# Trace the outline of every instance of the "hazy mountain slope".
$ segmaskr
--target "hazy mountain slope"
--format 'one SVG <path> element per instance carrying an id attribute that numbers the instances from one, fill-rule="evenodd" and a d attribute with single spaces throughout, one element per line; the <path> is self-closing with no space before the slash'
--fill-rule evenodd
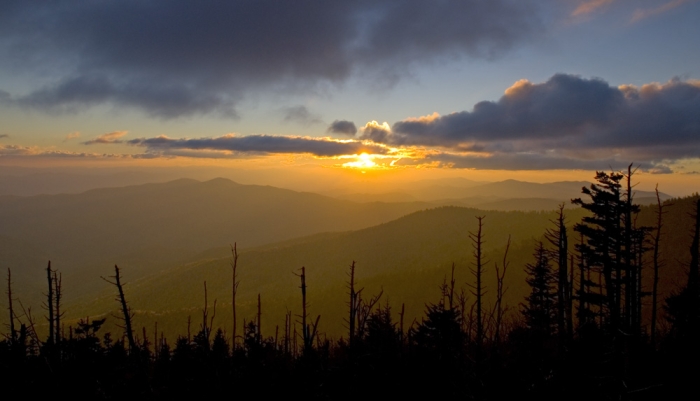
<path id="1" fill-rule="evenodd" d="M 59 250 L 72 251 L 84 258 L 130 253 L 145 247 L 162 246 L 199 250 L 236 241 L 243 246 L 254 246 L 324 231 L 340 231 L 358 229 L 394 219 L 423 207 L 419 203 L 391 205 L 379 203 L 361 204 L 333 199 L 310 193 L 303 193 L 264 186 L 240 185 L 226 179 L 217 179 L 205 182 L 184 179 L 166 183 L 94 190 L 74 195 L 47 195 L 27 197 L 0 197 L 0 233 L 27 241 L 49 253 Z"/>
<path id="2" fill-rule="evenodd" d="M 358 285 L 365 286 L 367 295 L 385 285 L 387 298 L 395 304 L 407 302 L 409 316 L 419 316 L 426 302 L 436 299 L 438 285 L 452 263 L 456 263 L 460 287 L 470 280 L 468 270 L 473 249 L 468 234 L 477 230 L 476 215 L 484 216 L 484 250 L 490 266 L 501 260 L 503 248 L 511 234 L 513 243 L 511 254 L 518 258 L 512 262 L 509 282 L 513 288 L 519 287 L 524 278 L 521 261 L 526 262 L 534 242 L 533 237 L 539 237 L 550 225 L 555 213 L 487 212 L 463 208 L 445 207 L 418 212 L 379 226 L 342 234 L 318 235 L 286 245 L 268 246 L 242 252 L 239 259 L 241 316 L 252 316 L 258 292 L 263 296 L 266 319 L 279 323 L 286 308 L 297 310 L 299 278 L 291 274 L 304 265 L 307 270 L 310 301 L 314 312 L 324 314 L 325 331 L 337 334 L 342 327 L 342 316 L 336 313 L 344 308 L 344 284 L 350 263 L 356 260 Z M 197 315 L 203 301 L 203 282 L 207 280 L 210 300 L 217 298 L 221 322 L 229 321 L 231 274 L 229 250 L 221 249 L 210 254 L 224 257 L 203 260 L 168 270 L 146 279 L 133 281 L 129 288 L 129 296 L 133 307 L 149 315 L 158 316 L 161 327 L 167 327 L 166 320 L 182 325 L 188 314 Z M 90 301 L 90 307 L 73 305 L 78 315 L 105 313 L 115 307 L 112 294 Z M 511 295 L 517 304 L 521 292 L 511 288 Z M 129 281 L 129 270 L 124 269 L 125 278 Z M 484 280 L 494 279 L 490 271 Z"/>
<path id="3" fill-rule="evenodd" d="M 205 182 L 182 179 L 166 183 L 91 190 L 80 194 L 40 195 L 27 197 L 5 196 L 0 198 L 0 248 L 40 250 L 15 252 L 42 256 L 15 260 L 10 265 L 18 278 L 25 272 L 44 269 L 48 260 L 52 260 L 54 268 L 63 273 L 67 299 L 78 293 L 93 291 L 105 287 L 99 276 L 109 274 L 108 269 L 116 263 L 131 270 L 133 279 L 160 270 L 181 260 L 188 260 L 203 250 L 236 242 L 242 248 L 290 239 L 322 232 L 355 230 L 392 220 L 425 207 L 422 203 L 387 204 L 383 203 L 362 204 L 334 199 L 311 193 L 305 193 L 265 186 L 241 185 L 225 179 L 216 179 Z M 40 287 L 44 279 L 43 275 L 34 278 Z M 18 292 L 26 283 L 21 280 L 17 282 Z M 27 246 L 14 247 L 16 242 Z"/>
<path id="4" fill-rule="evenodd" d="M 299 278 L 295 276 L 301 266 L 306 266 L 310 313 L 322 315 L 322 331 L 332 335 L 343 334 L 346 294 L 345 284 L 350 263 L 356 261 L 357 288 L 363 288 L 366 298 L 384 289 L 384 301 L 389 300 L 397 313 L 402 304 L 406 305 L 406 325 L 423 314 L 425 303 L 439 300 L 439 286 L 450 273 L 451 263 L 456 263 L 457 287 L 468 291 L 467 284 L 474 282 L 469 269 L 473 258 L 469 232 L 475 232 L 475 215 L 485 215 L 484 228 L 487 298 L 486 303 L 491 306 L 495 289 L 494 263 L 502 264 L 504 246 L 510 233 L 513 240 L 508 259 L 510 263 L 506 283 L 508 290 L 506 298 L 512 312 L 516 313 L 528 290 L 525 280 L 524 265 L 531 262 L 535 243 L 552 224 L 553 213 L 485 212 L 472 209 L 446 207 L 418 212 L 379 226 L 347 233 L 314 236 L 242 252 L 239 259 L 240 289 L 238 301 L 240 318 L 251 319 L 255 314 L 257 295 L 262 294 L 265 335 L 274 335 L 274 326 L 283 323 L 286 309 L 298 315 L 300 306 Z M 217 298 L 217 323 L 230 329 L 231 271 L 229 249 L 210 250 L 210 258 L 180 266 L 142 280 L 129 280 L 129 270 L 124 271 L 126 280 L 130 281 L 127 294 L 134 308 L 139 311 L 139 324 L 151 327 L 157 320 L 160 328 L 170 333 L 184 333 L 187 316 L 192 316 L 195 330 L 203 304 L 203 281 L 208 283 L 210 309 Z M 666 227 L 663 233 L 661 254 L 665 264 L 660 281 L 661 300 L 684 283 L 689 255 L 692 199 L 681 199 L 667 209 Z M 70 308 L 77 316 L 103 314 L 117 306 L 111 293 Z M 644 207 L 638 219 L 638 224 L 653 225 L 654 208 Z M 571 226 L 580 219 L 583 209 L 567 211 L 567 220 Z M 645 290 L 650 288 L 652 276 L 648 261 L 644 272 Z M 578 236 L 569 228 L 570 245 L 572 250 Z M 468 306 L 474 300 L 469 296 Z"/>

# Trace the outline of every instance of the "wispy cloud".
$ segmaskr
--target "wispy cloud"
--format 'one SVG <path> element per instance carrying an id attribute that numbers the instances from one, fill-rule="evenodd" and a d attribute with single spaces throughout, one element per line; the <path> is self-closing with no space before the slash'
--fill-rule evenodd
<path id="1" fill-rule="evenodd" d="M 284 115 L 283 122 L 292 122 L 297 123 L 308 126 L 309 125 L 318 124 L 322 122 L 319 116 L 311 113 L 305 106 L 299 105 L 301 106 L 296 106 L 290 107 L 283 109 Z"/>
<path id="2" fill-rule="evenodd" d="M 9 138 L 9 135 L 7 134 L 0 134 L 0 139 L 5 138 Z"/>
<path id="3" fill-rule="evenodd" d="M 23 158 L 27 157 L 38 158 L 67 158 L 90 159 L 103 159 L 126 158 L 132 158 L 132 155 L 122 154 L 103 154 L 83 152 L 75 152 L 50 149 L 43 149 L 39 147 L 33 146 L 7 145 L 0 145 L 0 158 Z"/>
<path id="4" fill-rule="evenodd" d="M 128 131 L 113 131 L 115 132 L 106 133 L 101 135 L 94 139 L 83 142 L 83 144 L 87 145 L 100 144 L 114 144 L 123 143 L 124 141 L 119 139 L 127 135 Z"/>
<path id="5" fill-rule="evenodd" d="M 72 132 L 66 135 L 63 141 L 64 142 L 66 142 L 70 140 L 79 138 L 81 134 L 79 133 L 81 132 L 74 131 L 76 132 Z"/>
<path id="6" fill-rule="evenodd" d="M 590 14 L 614 2 L 614 0 L 586 0 L 577 6 L 577 8 L 573 11 L 571 15 L 575 17 Z"/>
<path id="7" fill-rule="evenodd" d="M 692 0 L 673 0 L 655 8 L 641 9 L 636 9 L 633 14 L 631 18 L 630 22 L 634 23 L 647 18 L 670 11 Z"/>

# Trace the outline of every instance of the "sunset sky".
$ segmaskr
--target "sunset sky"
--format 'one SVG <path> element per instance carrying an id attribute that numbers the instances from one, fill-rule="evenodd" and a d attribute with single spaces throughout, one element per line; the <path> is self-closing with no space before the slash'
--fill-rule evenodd
<path id="1" fill-rule="evenodd" d="M 590 179 L 594 170 L 622 169 L 634 161 L 647 188 L 661 182 L 670 193 L 683 195 L 700 190 L 700 0 L 508 0 L 414 1 L 410 0 L 165 2 L 125 1 L 60 1 L 41 4 L 23 1 L 0 1 L 0 166 L 157 166 L 214 165 L 234 169 L 265 168 L 305 172 L 323 168 L 325 176 L 383 172 L 426 177 L 426 173 L 481 179 L 517 178 L 525 180 Z"/>

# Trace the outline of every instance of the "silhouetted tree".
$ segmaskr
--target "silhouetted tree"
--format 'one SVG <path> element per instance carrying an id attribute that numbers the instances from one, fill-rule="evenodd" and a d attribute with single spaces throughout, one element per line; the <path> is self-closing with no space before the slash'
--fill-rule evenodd
<path id="1" fill-rule="evenodd" d="M 586 269 L 599 269 L 602 273 L 604 280 L 604 286 L 603 298 L 608 315 L 610 328 L 615 333 L 620 324 L 621 292 L 622 277 L 621 260 L 622 256 L 621 249 L 622 243 L 621 218 L 622 206 L 620 187 L 623 174 L 614 172 L 608 174 L 604 172 L 597 172 L 595 179 L 600 184 L 591 184 L 590 188 L 582 187 L 582 193 L 590 197 L 590 202 L 584 202 L 581 198 L 573 199 L 572 202 L 591 212 L 591 216 L 585 216 L 580 223 L 575 225 L 574 230 L 582 234 L 585 241 L 577 246 L 582 255 Z M 583 296 L 588 298 L 589 303 L 595 303 L 595 297 L 589 293 L 584 293 Z M 603 306 L 599 305 L 600 312 Z"/>
<path id="2" fill-rule="evenodd" d="M 557 290 L 556 292 L 557 330 L 562 345 L 568 339 L 572 332 L 571 301 L 569 297 L 570 289 L 570 283 L 568 277 L 568 243 L 567 230 L 565 225 L 564 206 L 562 203 L 559 208 L 557 219 L 554 223 L 556 224 L 556 228 L 547 230 L 545 236 L 554 249 L 550 252 L 553 260 L 557 262 L 556 285 Z"/>
<path id="3" fill-rule="evenodd" d="M 690 248 L 691 258 L 686 285 L 681 291 L 667 298 L 665 307 L 668 318 L 672 325 L 672 334 L 674 338 L 689 346 L 691 342 L 694 348 L 698 347 L 698 339 L 700 335 L 700 232 L 700 198 L 696 204 L 696 209 L 694 214 L 695 224 Z"/>
<path id="4" fill-rule="evenodd" d="M 482 282 L 483 272 L 483 267 L 486 263 L 483 259 L 482 250 L 483 242 L 483 222 L 484 216 L 477 216 L 478 224 L 476 233 L 470 233 L 470 238 L 472 242 L 474 259 L 471 271 L 475 279 L 475 285 L 470 285 L 472 288 L 472 293 L 475 297 L 476 313 L 476 336 L 475 340 L 477 349 L 477 365 L 480 362 L 483 349 L 484 333 L 483 302 L 483 298 L 485 294 L 485 287 Z"/>
<path id="5" fill-rule="evenodd" d="M 525 321 L 528 328 L 544 335 L 548 335 L 552 334 L 555 323 L 556 309 L 555 309 L 557 297 L 556 288 L 556 275 L 553 273 L 549 258 L 548 253 L 544 248 L 542 243 L 538 241 L 534 254 L 534 263 L 526 264 L 525 268 L 528 275 L 526 282 L 530 286 L 531 290 L 529 295 L 526 299 L 526 303 L 522 304 Z"/>
<path id="6" fill-rule="evenodd" d="M 118 296 L 116 300 L 119 302 L 122 310 L 122 320 L 124 324 L 123 329 L 129 343 L 129 349 L 132 353 L 136 352 L 137 347 L 134 338 L 132 327 L 132 321 L 133 315 L 130 309 L 127 305 L 121 281 L 120 271 L 117 265 L 115 263 L 115 275 L 110 277 L 115 281 L 108 280 L 102 276 L 103 280 L 117 287 L 118 291 Z"/>

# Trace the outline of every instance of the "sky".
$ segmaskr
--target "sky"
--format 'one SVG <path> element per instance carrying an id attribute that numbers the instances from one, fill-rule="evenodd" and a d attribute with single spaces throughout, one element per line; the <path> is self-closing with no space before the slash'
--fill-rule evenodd
<path id="1" fill-rule="evenodd" d="M 633 163 L 646 190 L 657 184 L 668 193 L 684 195 L 700 191 L 700 0 L 441 0 L 303 1 L 58 1 L 46 3 L 0 0 L 0 165 L 32 167 L 213 166 L 241 171 L 268 170 L 278 179 L 342 181 L 350 178 L 386 180 L 446 176 L 488 180 L 511 178 L 533 181 L 591 179 L 596 170 L 620 170 Z"/>

